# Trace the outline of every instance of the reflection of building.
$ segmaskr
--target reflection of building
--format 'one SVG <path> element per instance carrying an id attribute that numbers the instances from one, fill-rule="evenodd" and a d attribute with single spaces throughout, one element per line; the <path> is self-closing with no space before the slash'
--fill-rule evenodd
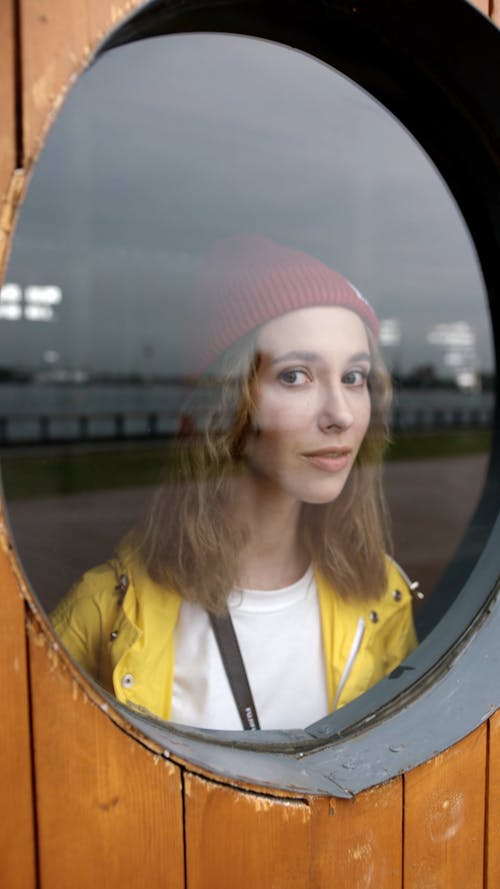
<path id="1" fill-rule="evenodd" d="M 444 350 L 443 359 L 443 364 L 451 370 L 457 386 L 462 389 L 476 389 L 480 387 L 480 377 L 478 371 L 478 356 L 476 350 L 476 335 L 471 325 L 463 320 L 449 323 L 438 323 L 429 330 L 427 336 L 427 342 Z"/>
<path id="2" fill-rule="evenodd" d="M 57 312 L 56 307 L 62 303 L 62 289 L 55 285 L 29 285 L 23 289 L 18 283 L 6 283 L 0 290 L 0 320 L 16 321 L 20 320 L 37 321 L 52 321 L 57 319 Z"/>

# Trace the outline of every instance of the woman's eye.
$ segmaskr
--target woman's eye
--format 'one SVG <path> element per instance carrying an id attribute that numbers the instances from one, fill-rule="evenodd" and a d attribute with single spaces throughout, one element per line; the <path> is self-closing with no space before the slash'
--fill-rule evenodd
<path id="1" fill-rule="evenodd" d="M 305 370 L 299 369 L 289 369 L 281 372 L 278 377 L 281 382 L 288 386 L 294 386 L 302 384 L 308 380 L 308 376 Z"/>
<path id="2" fill-rule="evenodd" d="M 348 385 L 356 387 L 361 387 L 366 383 L 368 375 L 368 371 L 361 369 L 353 369 L 346 373 L 343 378 L 343 382 Z"/>

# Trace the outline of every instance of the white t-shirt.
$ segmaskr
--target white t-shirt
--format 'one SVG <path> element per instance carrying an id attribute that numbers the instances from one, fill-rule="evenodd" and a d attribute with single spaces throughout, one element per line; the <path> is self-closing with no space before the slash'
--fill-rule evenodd
<path id="1" fill-rule="evenodd" d="M 229 598 L 229 607 L 253 696 L 261 729 L 302 728 L 327 714 L 327 693 L 319 605 L 313 571 L 311 567 L 300 580 L 285 588 L 267 591 L 246 589 L 233 591 Z M 239 730 L 242 726 L 207 613 L 198 605 L 183 601 L 175 631 L 174 643 L 175 647 L 174 679 L 171 721 L 183 724 L 214 729 Z"/>

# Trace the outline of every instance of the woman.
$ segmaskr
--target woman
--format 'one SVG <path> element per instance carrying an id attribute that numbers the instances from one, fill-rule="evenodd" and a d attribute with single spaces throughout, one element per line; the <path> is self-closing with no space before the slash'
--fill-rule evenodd
<path id="1" fill-rule="evenodd" d="M 380 469 L 391 386 L 377 347 L 378 322 L 372 308 L 345 278 L 309 255 L 257 237 L 235 237 L 216 245 L 203 266 L 189 352 L 192 365 L 205 369 L 197 393 L 199 435 L 191 433 L 180 453 L 176 476 L 158 489 L 146 522 L 127 537 L 112 562 L 89 571 L 57 608 L 53 624 L 69 651 L 84 668 L 120 700 L 179 723 L 220 729 L 303 727 L 355 698 L 393 669 L 416 645 L 409 583 L 389 557 Z"/>

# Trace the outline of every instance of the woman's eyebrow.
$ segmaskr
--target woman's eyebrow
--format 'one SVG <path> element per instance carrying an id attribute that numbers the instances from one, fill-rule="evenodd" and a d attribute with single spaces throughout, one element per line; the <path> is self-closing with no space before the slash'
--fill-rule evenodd
<path id="1" fill-rule="evenodd" d="M 365 361 L 369 363 L 371 363 L 371 356 L 369 353 L 365 352 L 360 352 L 351 356 L 348 360 L 349 362 L 356 361 Z"/>
<path id="2" fill-rule="evenodd" d="M 271 362 L 272 365 L 285 361 L 291 360 L 314 361 L 321 361 L 323 360 L 319 354 L 312 352 L 301 350 L 292 350 L 274 358 Z"/>
<path id="3" fill-rule="evenodd" d="M 271 361 L 271 365 L 274 365 L 283 361 L 294 360 L 298 360 L 314 362 L 324 362 L 324 357 L 317 353 L 301 350 L 293 350 L 278 356 Z M 365 361 L 371 364 L 371 355 L 367 352 L 359 352 L 352 355 L 347 359 L 347 363 L 358 361 Z"/>

